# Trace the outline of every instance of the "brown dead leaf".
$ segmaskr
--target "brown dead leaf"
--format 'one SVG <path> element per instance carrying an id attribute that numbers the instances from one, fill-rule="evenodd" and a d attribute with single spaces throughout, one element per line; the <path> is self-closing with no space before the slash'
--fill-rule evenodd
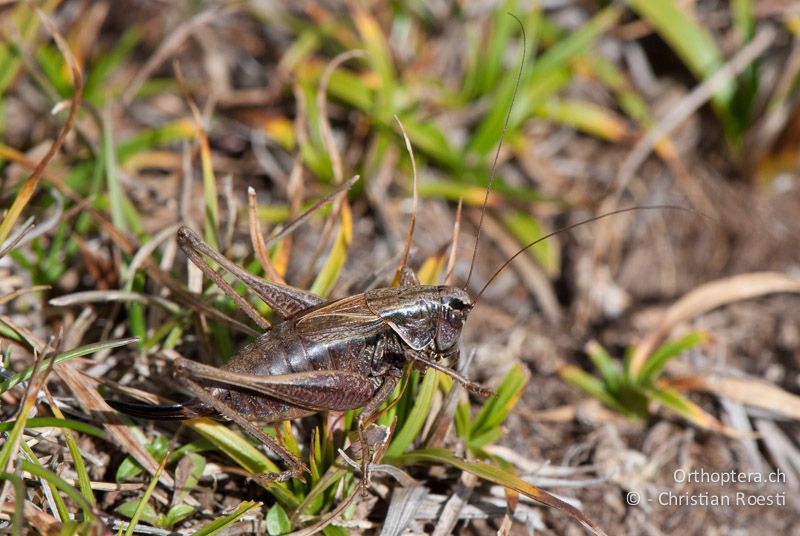
<path id="1" fill-rule="evenodd" d="M 716 280 L 705 284 L 691 291 L 672 305 L 665 313 L 658 325 L 648 333 L 636 347 L 631 362 L 631 372 L 637 374 L 641 371 L 647 359 L 660 343 L 672 330 L 678 324 L 701 315 L 720 306 L 773 293 L 784 292 L 800 293 L 800 280 L 788 276 L 779 272 L 754 272 Z"/>

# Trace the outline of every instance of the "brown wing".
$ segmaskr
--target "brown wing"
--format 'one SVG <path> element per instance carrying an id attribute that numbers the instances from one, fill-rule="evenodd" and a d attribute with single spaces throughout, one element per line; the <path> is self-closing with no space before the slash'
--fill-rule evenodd
<path id="1" fill-rule="evenodd" d="M 319 342 L 328 342 L 346 338 L 365 339 L 377 334 L 386 327 L 385 321 L 370 311 L 363 293 L 325 304 L 295 318 L 295 327 L 302 338 Z"/>

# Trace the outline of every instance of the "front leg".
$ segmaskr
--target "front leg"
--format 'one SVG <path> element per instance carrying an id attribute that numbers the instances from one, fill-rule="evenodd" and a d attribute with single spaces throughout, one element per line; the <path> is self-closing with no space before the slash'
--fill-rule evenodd
<path id="1" fill-rule="evenodd" d="M 433 359 L 429 359 L 423 352 L 407 349 L 406 352 L 407 359 L 415 366 L 419 364 L 416 368 L 424 370 L 428 368 L 432 368 L 452 378 L 456 381 L 461 384 L 470 392 L 485 398 L 496 396 L 495 392 L 476 383 L 469 380 L 457 372 L 434 361 L 437 357 L 442 358 L 436 354 L 432 354 Z"/>
<path id="2" fill-rule="evenodd" d="M 388 371 L 384 376 L 383 382 L 372 398 L 359 415 L 357 419 L 359 438 L 362 449 L 362 478 L 360 486 L 362 496 L 367 496 L 370 482 L 369 466 L 371 462 L 371 456 L 369 444 L 366 435 L 366 427 L 378 413 L 381 407 L 391 396 L 397 384 L 400 377 L 400 371 L 393 368 Z"/>

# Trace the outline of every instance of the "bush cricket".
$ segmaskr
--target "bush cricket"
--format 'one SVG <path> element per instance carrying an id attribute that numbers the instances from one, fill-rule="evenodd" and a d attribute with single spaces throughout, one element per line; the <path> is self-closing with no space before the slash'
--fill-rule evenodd
<path id="1" fill-rule="evenodd" d="M 398 271 L 400 286 L 378 288 L 329 302 L 314 294 L 258 277 L 241 268 L 208 245 L 191 228 L 181 227 L 176 236 L 182 252 L 265 332 L 239 350 L 228 363 L 219 369 L 179 357 L 174 363 L 175 378 L 195 396 L 187 402 L 163 406 L 108 400 L 111 407 L 133 416 L 158 420 L 180 420 L 204 416 L 230 419 L 280 457 L 288 469 L 260 477 L 284 481 L 310 471 L 304 462 L 264 432 L 253 421 L 269 424 L 326 411 L 342 411 L 363 408 L 357 418 L 362 454 L 362 486 L 368 486 L 369 445 L 365 438 L 365 428 L 390 398 L 407 365 L 424 371 L 431 367 L 449 376 L 476 395 L 490 396 L 492 392 L 469 380 L 439 362 L 458 359 L 459 341 L 464 322 L 486 289 L 515 258 L 538 243 L 574 227 L 631 210 L 680 207 L 651 206 L 620 209 L 570 225 L 529 243 L 501 265 L 473 298 L 466 290 L 475 264 L 482 225 L 499 153 L 498 146 L 485 195 L 467 282 L 464 287 L 421 285 L 406 263 L 413 230 L 413 211 L 404 258 Z M 275 311 L 278 320 L 272 326 L 207 262 L 207 258 L 234 276 Z M 412 146 L 403 132 L 413 165 Z M 414 166 L 414 203 L 416 208 L 416 171 Z M 502 145 L 509 115 L 499 140 Z M 518 86 L 524 62 L 517 77 Z"/>
<path id="2" fill-rule="evenodd" d="M 463 287 L 420 285 L 413 272 L 403 266 L 399 286 L 378 288 L 329 302 L 309 292 L 268 281 L 249 273 L 209 246 L 191 229 L 182 226 L 177 233 L 179 246 L 189 258 L 254 320 L 265 332 L 243 348 L 223 367 L 217 368 L 178 357 L 174 364 L 174 375 L 196 398 L 184 403 L 162 406 L 108 400 L 112 407 L 133 416 L 157 420 L 180 420 L 204 416 L 223 417 L 233 421 L 279 456 L 289 466 L 289 470 L 263 476 L 281 481 L 300 476 L 308 470 L 304 462 L 259 429 L 250 419 L 267 424 L 298 418 L 323 411 L 341 411 L 364 408 L 357 418 L 363 451 L 368 452 L 363 436 L 365 427 L 390 397 L 407 364 L 423 370 L 433 368 L 451 377 L 476 395 L 490 396 L 491 392 L 438 362 L 447 359 L 453 361 L 458 358 L 461 331 L 470 311 L 491 282 L 515 257 L 541 241 L 577 226 L 627 211 L 679 207 L 645 206 L 617 210 L 562 228 L 531 243 L 503 263 L 473 299 Z M 216 271 L 203 258 L 210 259 L 236 277 L 272 308 L 280 319 L 272 326 Z M 363 456 L 365 471 L 368 458 Z"/>

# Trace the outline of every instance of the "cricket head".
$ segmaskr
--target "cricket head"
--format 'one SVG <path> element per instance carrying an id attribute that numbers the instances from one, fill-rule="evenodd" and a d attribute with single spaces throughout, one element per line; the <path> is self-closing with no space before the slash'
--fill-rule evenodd
<path id="1" fill-rule="evenodd" d="M 460 288 L 447 286 L 438 286 L 439 299 L 438 315 L 434 340 L 437 352 L 445 355 L 457 350 L 457 345 L 463 325 L 473 306 L 472 299 L 466 291 Z"/>

